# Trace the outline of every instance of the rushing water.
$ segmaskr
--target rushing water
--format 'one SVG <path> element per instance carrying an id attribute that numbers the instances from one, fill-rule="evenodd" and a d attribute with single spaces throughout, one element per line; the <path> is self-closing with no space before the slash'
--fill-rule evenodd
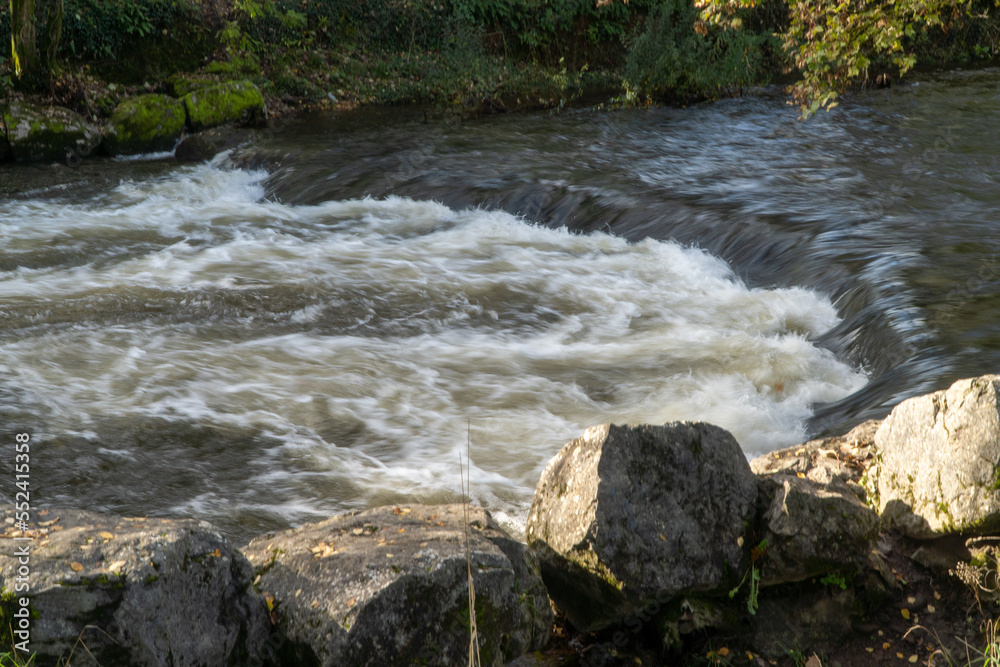
<path id="1" fill-rule="evenodd" d="M 538 473 L 562 444 L 592 423 L 703 419 L 730 429 L 750 456 L 881 415 L 902 398 L 1000 367 L 997 156 L 998 72 L 955 73 L 870 95 L 802 124 L 775 92 L 693 108 L 502 116 L 460 122 L 417 111 L 385 111 L 305 119 L 265 132 L 247 149 L 208 165 L 179 167 L 168 158 L 93 162 L 77 167 L 0 167 L 0 437 L 33 434 L 32 486 L 36 504 L 208 518 L 237 538 L 350 508 L 453 498 L 459 487 L 459 458 L 471 439 L 473 496 L 516 527 L 523 519 Z"/>

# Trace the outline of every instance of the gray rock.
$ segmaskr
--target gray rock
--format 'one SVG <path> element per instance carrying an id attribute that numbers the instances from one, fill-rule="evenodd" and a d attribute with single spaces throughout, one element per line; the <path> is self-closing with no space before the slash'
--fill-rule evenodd
<path id="1" fill-rule="evenodd" d="M 760 562 L 762 586 L 799 581 L 831 572 L 854 573 L 866 568 L 868 555 L 874 546 L 878 535 L 880 517 L 841 482 L 827 485 L 790 475 L 778 475 L 761 479 L 762 489 L 771 500 L 763 518 L 763 536 L 768 542 Z"/>
<path id="2" fill-rule="evenodd" d="M 605 424 L 588 429 L 581 437 L 566 444 L 548 464 L 536 488 L 527 526 L 528 543 L 541 557 L 543 575 L 550 595 L 576 628 L 587 631 L 608 627 L 639 611 L 651 600 L 663 601 L 689 592 L 722 590 L 731 582 L 726 578 L 739 572 L 743 556 L 742 537 L 753 518 L 757 497 L 757 481 L 735 439 L 725 430 L 705 423 L 675 422 L 660 426 L 622 426 Z"/>
<path id="3" fill-rule="evenodd" d="M 469 647 L 468 566 L 462 504 L 378 509 L 351 513 L 253 540 L 244 550 L 259 573 L 258 588 L 272 598 L 279 627 L 287 639 L 281 658 L 289 664 L 317 664 L 325 666 L 437 665 L 451 667 L 466 662 Z M 471 558 L 481 659 L 483 665 L 500 665 L 546 644 L 552 620 L 552 611 L 534 559 L 521 543 L 511 538 L 481 508 L 470 508 Z"/>
<path id="4" fill-rule="evenodd" d="M 145 153 L 171 150 L 180 138 L 185 128 L 186 112 L 182 102 L 164 95 L 145 95 L 125 100 L 116 108 L 108 125 L 107 138 L 105 142 L 105 151 L 111 155 Z"/>
<path id="5" fill-rule="evenodd" d="M 1000 526 L 1000 418 L 998 411 L 1000 376 L 991 375 L 955 382 L 949 389 L 909 399 L 896 406 L 877 431 L 875 440 L 881 459 L 877 468 L 878 505 L 885 524 L 897 527 L 912 538 L 931 538 L 951 533 L 985 534 Z"/>
<path id="6" fill-rule="evenodd" d="M 851 616 L 855 595 L 852 589 L 806 590 L 794 595 L 778 597 L 762 594 L 760 598 L 760 606 L 754 620 L 751 640 L 755 648 L 766 655 L 783 658 L 787 657 L 789 648 L 807 647 L 811 651 L 830 654 L 852 633 Z"/>
<path id="7" fill-rule="evenodd" d="M 7 539 L 0 557 L 0 582 L 6 591 L 16 591 L 20 555 L 17 550 L 27 543 L 29 550 L 30 608 L 35 615 L 30 626 L 30 650 L 38 653 L 38 664 L 54 664 L 59 656 L 67 657 L 80 637 L 87 650 L 77 646 L 71 664 L 113 666 L 259 665 L 271 628 L 263 598 L 250 585 L 251 566 L 241 553 L 233 548 L 207 523 L 190 520 L 128 519 L 76 510 L 49 510 L 46 516 L 37 516 L 37 529 L 29 532 L 35 539 L 28 543 Z M 6 537 L 15 536 L 13 524 L 6 523 Z M 7 507 L 2 516 L 12 522 L 13 510 Z"/>
<path id="8" fill-rule="evenodd" d="M 183 138 L 175 149 L 175 158 L 181 162 L 202 162 L 211 160 L 217 154 L 241 145 L 250 140 L 253 133 L 249 130 L 242 130 L 227 126 L 223 126 L 189 135 Z"/>
<path id="9" fill-rule="evenodd" d="M 845 435 L 818 439 L 772 452 L 756 458 L 750 462 L 751 469 L 758 475 L 791 474 L 802 474 L 807 478 L 822 484 L 829 484 L 835 481 L 847 483 L 854 493 L 864 496 L 864 492 L 859 483 L 874 456 L 874 435 L 881 423 L 877 420 L 868 420 L 854 428 Z"/>
<path id="10" fill-rule="evenodd" d="M 91 155 L 101 144 L 103 137 L 100 131 L 71 110 L 60 107 L 43 107 L 15 101 L 1 113 L 7 128 L 7 136 L 12 154 L 17 162 L 55 161 L 73 163 Z"/>

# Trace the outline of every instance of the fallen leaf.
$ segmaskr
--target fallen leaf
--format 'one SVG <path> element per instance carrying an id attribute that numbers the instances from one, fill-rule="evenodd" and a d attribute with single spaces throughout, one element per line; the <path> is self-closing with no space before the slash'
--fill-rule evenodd
<path id="1" fill-rule="evenodd" d="M 404 533 L 405 532 L 405 528 L 401 528 L 396 532 L 400 533 Z"/>
<path id="2" fill-rule="evenodd" d="M 796 477 L 804 479 L 806 474 L 799 472 L 795 474 L 798 476 Z"/>
<path id="3" fill-rule="evenodd" d="M 908 662 L 912 663 L 916 663 L 918 660 L 918 656 L 917 654 L 913 654 L 908 658 Z"/>
<path id="4" fill-rule="evenodd" d="M 220 549 L 217 548 L 213 553 L 212 555 L 218 558 L 219 557 L 221 557 L 221 553 Z"/>
<path id="5" fill-rule="evenodd" d="M 113 534 L 107 531 L 101 531 L 100 533 L 99 531 L 99 535 L 102 539 L 109 540 L 110 540 L 114 538 Z"/>
<path id="6" fill-rule="evenodd" d="M 37 524 L 41 527 L 48 527 L 53 525 L 57 522 L 59 521 L 60 517 L 55 517 L 57 518 L 47 521 L 40 522 Z"/>
<path id="7" fill-rule="evenodd" d="M 730 650 L 726 647 L 721 647 L 717 652 L 718 655 L 724 657 L 728 655 Z"/>
<path id="8" fill-rule="evenodd" d="M 388 558 L 392 558 L 395 556 L 391 553 L 386 553 L 386 557 Z"/>
<path id="9" fill-rule="evenodd" d="M 897 658 L 902 659 L 904 658 L 904 655 L 901 653 L 897 652 L 896 654 Z"/>
<path id="10" fill-rule="evenodd" d="M 905 619 L 909 620 L 911 615 L 909 610 L 904 608 L 900 610 L 901 616 Z"/>
<path id="11" fill-rule="evenodd" d="M 85 568 L 84 567 L 81 563 L 74 561 L 75 562 L 71 562 L 70 566 L 72 570 L 77 572 L 81 571 Z"/>
<path id="12" fill-rule="evenodd" d="M 890 648 L 891 644 L 888 642 L 884 642 L 882 646 L 883 650 L 887 650 Z"/>
<path id="13" fill-rule="evenodd" d="M 273 595 L 269 594 L 265 594 L 265 599 L 268 611 L 272 611 L 274 607 L 274 603 L 275 599 Z"/>
<path id="14" fill-rule="evenodd" d="M 914 596 L 910 596 L 907 598 L 907 602 L 912 605 L 916 603 L 916 599 Z"/>
<path id="15" fill-rule="evenodd" d="M 936 612 L 936 608 L 932 604 L 928 604 L 927 607 L 927 611 L 930 613 L 934 613 Z"/>
<path id="16" fill-rule="evenodd" d="M 820 659 L 816 653 L 813 653 L 805 663 L 805 667 L 823 667 Z"/>
<path id="17" fill-rule="evenodd" d="M 108 566 L 108 570 L 113 573 L 119 573 L 121 569 L 125 565 L 125 561 L 117 561 Z"/>
<path id="18" fill-rule="evenodd" d="M 870 653 L 874 652 L 875 649 L 872 647 L 866 647 L 865 650 Z"/>
<path id="19" fill-rule="evenodd" d="M 933 594 L 935 600 L 939 600 L 941 599 L 941 595 L 936 590 Z"/>
<path id="20" fill-rule="evenodd" d="M 300 596 L 302 592 L 302 589 L 300 588 L 298 589 L 297 589 L 294 595 L 296 597 Z"/>
<path id="21" fill-rule="evenodd" d="M 658 538 L 662 541 L 666 541 L 666 540 L 665 536 L 661 533 L 657 535 L 660 537 Z"/>
<path id="22" fill-rule="evenodd" d="M 356 528 L 352 530 L 352 534 L 357 535 L 355 536 L 361 535 L 365 532 L 363 528 Z"/>
<path id="23" fill-rule="evenodd" d="M 348 606 L 351 607 L 355 606 L 356 602 L 356 598 L 351 598 L 348 602 Z"/>

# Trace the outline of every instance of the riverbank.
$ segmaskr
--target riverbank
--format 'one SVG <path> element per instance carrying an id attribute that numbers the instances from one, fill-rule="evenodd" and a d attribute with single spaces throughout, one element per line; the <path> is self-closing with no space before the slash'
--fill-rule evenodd
<path id="1" fill-rule="evenodd" d="M 665 102 L 680 105 L 737 94 L 749 87 L 772 81 L 789 82 L 796 77 L 776 36 L 787 20 L 782 4 L 768 3 L 742 13 L 742 30 L 735 31 L 704 25 L 693 6 L 660 0 L 603 3 L 581 0 L 553 3 L 544 13 L 525 0 L 480 3 L 469 0 L 432 1 L 371 0 L 362 7 L 336 2 L 295 3 L 278 0 L 248 2 L 144 0 L 123 4 L 108 0 L 88 4 L 67 0 L 56 67 L 48 87 L 29 95 L 12 89 L 12 60 L 0 58 L 0 105 L 21 101 L 66 107 L 101 127 L 121 102 L 138 95 L 169 93 L 171 77 L 179 75 L 217 82 L 248 79 L 263 92 L 271 118 L 312 110 L 353 108 L 360 105 L 429 104 L 475 114 L 558 108 L 583 102 L 636 105 Z M 997 56 L 1000 25 L 988 12 L 954 16 L 948 25 L 917 32 L 908 38 L 922 65 L 937 67 L 991 63 Z M 892 63 L 872 61 L 869 85 L 894 78 Z M 9 7 L 0 7 L 0 35 L 10 31 Z M 44 41 L 47 26 L 38 24 L 39 39 Z"/>
<path id="2" fill-rule="evenodd" d="M 995 482 L 1000 454 L 1000 375 L 961 380 L 945 390 L 903 401 L 883 420 L 866 422 L 841 436 L 811 441 L 748 461 L 730 433 L 704 422 L 592 427 L 563 447 L 542 472 L 532 503 L 525 544 L 510 537 L 484 509 L 459 504 L 382 506 L 259 536 L 237 550 L 207 522 L 111 516 L 75 510 L 44 509 L 30 525 L 18 524 L 10 507 L 3 536 L 21 545 L 21 554 L 0 554 L 0 578 L 6 591 L 0 609 L 4 648 L 20 637 L 44 661 L 86 652 L 106 667 L 187 664 L 300 665 L 464 665 L 473 635 L 484 665 L 495 667 L 706 664 L 867 667 L 893 664 L 970 665 L 996 653 L 999 492 Z M 14 581 L 29 581 L 30 596 L 14 597 Z"/>

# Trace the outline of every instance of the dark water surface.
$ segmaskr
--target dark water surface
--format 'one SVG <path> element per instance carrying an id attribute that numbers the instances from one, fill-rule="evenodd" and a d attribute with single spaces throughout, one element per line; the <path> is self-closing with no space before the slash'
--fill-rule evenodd
<path id="1" fill-rule="evenodd" d="M 880 416 L 905 397 L 945 387 L 955 379 L 1000 370 L 1000 142 L 1000 71 L 946 73 L 888 90 L 856 95 L 842 107 L 802 123 L 777 91 L 687 109 L 585 110 L 464 120 L 416 110 L 374 110 L 281 123 L 227 160 L 184 168 L 168 160 L 91 162 L 80 167 L 0 168 L 0 406 L 5 439 L 25 430 L 34 436 L 33 482 L 40 504 L 208 518 L 236 537 L 353 507 L 452 498 L 459 487 L 458 458 L 471 431 L 474 496 L 516 527 L 522 521 L 537 474 L 562 443 L 593 422 L 705 419 L 730 428 L 751 455 Z"/>

